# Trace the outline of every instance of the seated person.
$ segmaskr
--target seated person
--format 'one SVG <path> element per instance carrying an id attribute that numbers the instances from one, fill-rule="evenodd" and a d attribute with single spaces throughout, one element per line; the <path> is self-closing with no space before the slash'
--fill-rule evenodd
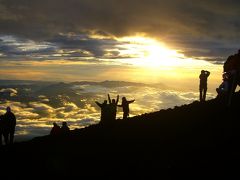
<path id="1" fill-rule="evenodd" d="M 216 90 L 218 94 L 219 95 L 223 95 L 227 93 L 229 89 L 228 76 L 225 74 L 223 74 L 223 81 L 217 89 L 216 87 Z"/>

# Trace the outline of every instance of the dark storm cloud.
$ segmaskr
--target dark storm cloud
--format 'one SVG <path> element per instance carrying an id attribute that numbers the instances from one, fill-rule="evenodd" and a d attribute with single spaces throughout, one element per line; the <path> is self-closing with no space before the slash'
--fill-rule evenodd
<path id="1" fill-rule="evenodd" d="M 149 36 L 156 37 L 176 48 L 182 48 L 186 50 L 186 55 L 193 56 L 206 56 L 204 55 L 219 56 L 226 55 L 234 50 L 234 53 L 239 47 L 239 43 L 235 41 L 240 38 L 240 2 L 237 0 L 214 0 L 210 1 L 204 0 L 200 1 L 194 0 L 174 0 L 170 1 L 152 0 L 79 0 L 70 0 L 66 1 L 62 0 L 20 0 L 16 1 L 12 0 L 0 0 L 0 33 L 20 36 L 36 40 L 45 40 L 50 39 L 60 33 L 64 33 L 73 32 L 77 34 L 87 30 L 99 30 L 104 33 L 111 34 L 117 36 L 132 35 L 138 32 L 144 32 Z M 94 53 L 97 57 L 103 54 L 101 46 L 96 45 Z M 198 43 L 199 39 L 204 40 L 205 43 L 199 43 L 196 48 L 195 44 Z M 215 48 L 212 44 L 219 43 L 219 47 Z M 202 50 L 209 51 L 206 55 Z M 98 43 L 91 40 L 89 43 Z"/>

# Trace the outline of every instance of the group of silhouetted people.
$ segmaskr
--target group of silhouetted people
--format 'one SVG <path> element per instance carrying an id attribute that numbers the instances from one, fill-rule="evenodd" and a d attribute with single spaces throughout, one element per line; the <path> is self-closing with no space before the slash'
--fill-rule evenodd
<path id="1" fill-rule="evenodd" d="M 62 125 L 61 127 L 55 122 L 54 121 L 53 126 L 50 132 L 50 135 L 56 136 L 61 135 L 65 135 L 69 134 L 70 130 L 70 129 L 67 124 L 68 123 L 64 121 L 63 123 L 62 121 Z"/>
<path id="2" fill-rule="evenodd" d="M 8 107 L 6 108 L 6 112 L 5 114 L 0 116 L 0 145 L 2 145 L 2 135 L 4 138 L 5 145 L 12 144 L 13 144 L 14 138 L 15 129 L 16 125 L 16 118 L 14 114 L 12 112 L 10 107 Z"/>
<path id="3" fill-rule="evenodd" d="M 100 103 L 96 101 L 95 102 L 101 109 L 101 114 L 100 123 L 105 125 L 109 125 L 116 120 L 117 108 L 118 107 L 122 107 L 123 111 L 123 119 L 127 119 L 129 115 L 129 104 L 135 101 L 135 100 L 128 101 L 126 98 L 127 97 L 122 97 L 122 101 L 121 105 L 118 105 L 119 97 L 119 95 L 118 94 L 116 99 L 111 99 L 109 93 L 108 95 L 108 103 L 105 99 L 103 103 Z"/>
<path id="4" fill-rule="evenodd" d="M 224 64 L 223 68 L 222 81 L 222 82 L 216 90 L 218 94 L 217 97 L 223 100 L 227 106 L 231 106 L 232 96 L 235 91 L 237 85 L 240 85 L 240 50 L 238 50 L 238 53 L 229 56 Z M 208 77 L 210 74 L 210 72 L 205 70 L 202 70 L 200 76 L 199 74 L 200 83 L 199 87 L 200 95 L 200 101 L 205 101 L 206 97 L 207 87 L 207 81 Z"/>

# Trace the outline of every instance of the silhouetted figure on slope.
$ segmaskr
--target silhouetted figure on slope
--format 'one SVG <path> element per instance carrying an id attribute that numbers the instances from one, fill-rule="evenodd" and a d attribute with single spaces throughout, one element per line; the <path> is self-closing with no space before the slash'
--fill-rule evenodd
<path id="1" fill-rule="evenodd" d="M 123 111 L 123 119 L 127 119 L 127 118 L 129 115 L 129 104 L 134 102 L 135 100 L 128 101 L 126 98 L 127 97 L 122 97 L 122 104 L 117 106 L 122 107 Z"/>
<path id="2" fill-rule="evenodd" d="M 61 130 L 60 126 L 56 123 L 54 121 L 53 126 L 50 132 L 50 135 L 56 136 L 60 135 L 61 131 Z"/>
<path id="3" fill-rule="evenodd" d="M 9 107 L 6 108 L 6 112 L 3 116 L 3 132 L 4 140 L 6 145 L 9 144 L 9 138 L 10 140 L 10 144 L 13 144 L 15 131 L 16 123 L 16 119 L 15 115 L 11 112 L 11 108 Z"/>
<path id="4" fill-rule="evenodd" d="M 229 56 L 224 64 L 223 70 L 225 71 L 223 72 L 228 72 L 232 70 L 234 70 L 239 71 L 240 69 L 240 50 L 239 48 L 238 53 Z"/>
<path id="5" fill-rule="evenodd" d="M 3 131 L 3 115 L 1 115 L 0 118 L 0 147 L 2 145 L 2 141 Z"/>
<path id="6" fill-rule="evenodd" d="M 61 130 L 61 134 L 65 135 L 68 134 L 69 134 L 70 130 L 70 129 L 67 124 L 67 122 L 62 122 Z"/>
<path id="7" fill-rule="evenodd" d="M 199 87 L 200 95 L 200 101 L 205 101 L 206 99 L 207 85 L 207 81 L 208 77 L 210 74 L 210 72 L 205 70 L 201 70 L 201 74 L 199 75 L 200 83 Z"/>
<path id="8" fill-rule="evenodd" d="M 228 96 L 228 100 L 227 105 L 230 106 L 231 104 L 232 96 L 236 89 L 237 85 L 240 85 L 240 50 L 238 50 L 238 53 L 229 56 L 224 64 L 223 69 L 224 72 L 228 74 L 228 81 L 229 87 Z"/>
<path id="9" fill-rule="evenodd" d="M 109 104 L 107 104 L 107 100 L 103 100 L 105 101 L 102 103 L 100 103 L 97 101 L 94 102 L 101 108 L 101 111 L 100 124 L 107 124 L 109 121 L 109 110 L 110 112 Z"/>
<path id="10" fill-rule="evenodd" d="M 111 122 L 114 122 L 116 119 L 117 110 L 117 106 L 119 99 L 119 95 L 117 95 L 117 99 L 116 100 L 114 99 L 111 100 L 110 96 L 108 93 L 109 109 L 110 107 L 109 111 L 110 109 L 109 113 Z"/>
<path id="11" fill-rule="evenodd" d="M 218 92 L 217 98 L 218 98 L 224 101 L 224 103 L 227 99 L 226 100 L 229 90 L 229 86 L 228 77 L 227 73 L 223 73 L 223 77 L 222 81 L 223 80 L 221 84 L 220 84 L 218 88 L 216 88 L 217 94 Z"/>

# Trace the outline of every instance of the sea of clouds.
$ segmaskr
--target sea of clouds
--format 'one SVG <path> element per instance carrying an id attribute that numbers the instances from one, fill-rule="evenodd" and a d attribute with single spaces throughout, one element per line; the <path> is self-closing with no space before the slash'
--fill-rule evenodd
<path id="1" fill-rule="evenodd" d="M 130 104 L 130 117 L 163 109 L 172 108 L 198 100 L 199 94 L 197 91 L 191 92 L 176 90 L 172 90 L 161 85 L 151 85 L 135 83 L 121 82 L 114 82 L 106 81 L 104 82 L 98 82 L 94 83 L 90 82 L 70 83 L 66 83 L 50 82 L 46 83 L 38 82 L 33 82 L 24 84 L 23 82 L 9 85 L 0 86 L 0 114 L 4 114 L 7 106 L 10 106 L 17 118 L 16 137 L 16 141 L 26 140 L 37 136 L 41 136 L 49 134 L 53 122 L 57 122 L 60 126 L 63 121 L 67 121 L 70 129 L 80 128 L 99 123 L 100 115 L 100 108 L 96 105 L 95 101 L 103 102 L 107 97 L 108 92 L 112 98 L 116 98 L 117 95 L 120 95 L 119 104 L 121 104 L 121 99 L 124 95 L 129 100 L 135 99 L 134 103 Z M 122 118 L 122 108 L 118 108 L 117 118 Z M 208 99 L 214 98 L 215 94 L 208 93 Z"/>

